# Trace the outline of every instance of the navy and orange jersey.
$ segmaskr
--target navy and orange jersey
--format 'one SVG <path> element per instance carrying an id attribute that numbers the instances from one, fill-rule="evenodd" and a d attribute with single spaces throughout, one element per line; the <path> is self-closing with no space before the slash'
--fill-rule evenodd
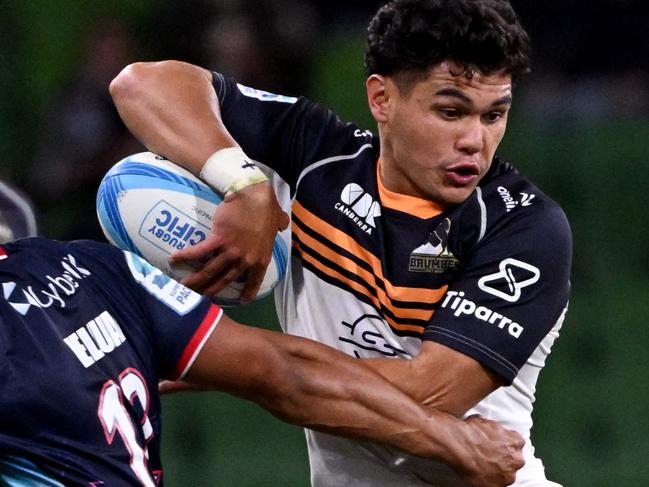
<path id="1" fill-rule="evenodd" d="M 280 323 L 286 331 L 325 343 L 356 357 L 412 357 L 418 354 L 423 340 L 436 341 L 471 357 L 499 375 L 508 386 L 492 393 L 473 411 L 498 419 L 529 437 L 536 380 L 560 328 L 569 297 L 571 257 L 571 233 L 563 210 L 512 166 L 496 157 L 472 196 L 459 205 L 443 210 L 429 200 L 393 193 L 381 184 L 378 138 L 352 124 L 342 122 L 334 113 L 306 99 L 281 96 L 247 87 L 214 72 L 213 85 L 219 100 L 224 125 L 246 152 L 271 177 L 282 207 L 291 214 L 292 254 L 287 276 L 275 294 Z M 344 441 L 307 430 L 314 483 L 333 475 L 341 485 L 357 476 L 370 479 L 368 485 L 391 485 L 389 469 L 360 468 L 362 454 L 349 461 L 350 451 Z M 543 476 L 541 465 L 533 476 Z"/>
<path id="2" fill-rule="evenodd" d="M 568 301 L 571 251 L 570 231 L 563 210 L 509 165 L 496 158 L 475 192 L 465 202 L 444 211 L 428 200 L 393 193 L 383 186 L 377 174 L 379 167 L 377 140 L 369 133 L 342 122 L 332 113 L 304 99 L 281 97 L 237 85 L 215 74 L 215 86 L 221 102 L 224 124 L 251 158 L 275 171 L 290 189 L 292 217 L 293 260 L 323 283 L 323 291 L 336 289 L 371 307 L 371 313 L 386 323 L 390 335 L 437 341 L 471 356 L 500 375 L 509 384 L 562 313 Z M 364 315 L 351 313 L 329 327 L 344 327 L 342 320 L 353 326 Z M 359 350 L 371 343 L 358 343 Z"/>
<path id="3" fill-rule="evenodd" d="M 184 375 L 219 320 L 222 311 L 206 299 L 167 277 L 139 257 L 106 244 L 88 241 L 62 242 L 34 238 L 15 241 L 0 248 L 0 281 L 3 293 L 0 303 L 0 477 L 6 480 L 37 479 L 40 485 L 138 485 L 153 486 L 163 484 L 160 457 L 161 416 L 157 385 L 161 378 L 175 379 Z"/>

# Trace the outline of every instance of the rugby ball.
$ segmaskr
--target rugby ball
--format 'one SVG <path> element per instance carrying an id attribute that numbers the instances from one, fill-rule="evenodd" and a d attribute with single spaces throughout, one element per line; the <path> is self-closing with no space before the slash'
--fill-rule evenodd
<path id="1" fill-rule="evenodd" d="M 198 178 L 183 168 L 164 158 L 150 152 L 143 152 L 126 157 L 110 169 L 99 185 L 97 197 L 97 213 L 100 224 L 107 239 L 119 248 L 130 251 L 145 259 L 171 277 L 179 281 L 196 268 L 184 264 L 171 266 L 167 261 L 171 254 L 188 246 L 196 245 L 207 237 L 212 229 L 212 220 L 223 198 Z M 285 231 L 276 236 L 272 257 L 256 299 L 267 296 L 284 276 L 286 271 L 288 248 Z M 240 304 L 240 294 L 245 283 L 245 276 L 241 276 L 221 292 L 211 298 L 220 305 L 233 306 Z M 254 225 L 254 215 L 250 221 Z"/>

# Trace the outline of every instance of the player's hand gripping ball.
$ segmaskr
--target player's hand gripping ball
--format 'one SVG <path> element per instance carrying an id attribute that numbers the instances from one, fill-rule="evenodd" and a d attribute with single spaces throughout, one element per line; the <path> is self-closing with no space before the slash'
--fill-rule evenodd
<path id="1" fill-rule="evenodd" d="M 144 152 L 129 156 L 117 163 L 105 176 L 100 184 L 97 197 L 97 212 L 100 223 L 106 237 L 112 244 L 141 256 L 173 278 L 179 280 L 199 267 L 199 262 L 194 269 L 186 264 L 170 265 L 168 259 L 172 253 L 200 242 L 212 231 L 212 218 L 223 198 L 198 178 L 176 164 L 150 152 Z M 272 257 L 256 299 L 267 296 L 286 273 L 288 245 L 282 232 L 276 236 Z M 228 306 L 238 305 L 241 292 L 245 283 L 245 276 L 242 276 L 212 298 L 218 304 Z"/>

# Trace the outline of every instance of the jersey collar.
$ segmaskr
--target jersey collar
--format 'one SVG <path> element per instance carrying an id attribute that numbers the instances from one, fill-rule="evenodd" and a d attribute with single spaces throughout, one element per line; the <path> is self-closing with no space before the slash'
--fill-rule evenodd
<path id="1" fill-rule="evenodd" d="M 382 206 L 388 208 L 407 213 L 422 219 L 429 219 L 441 214 L 445 209 L 430 200 L 413 196 L 401 194 L 388 190 L 383 184 L 380 175 L 380 168 L 381 160 L 378 158 L 376 166 L 376 176 L 378 189 L 380 200 Z"/>

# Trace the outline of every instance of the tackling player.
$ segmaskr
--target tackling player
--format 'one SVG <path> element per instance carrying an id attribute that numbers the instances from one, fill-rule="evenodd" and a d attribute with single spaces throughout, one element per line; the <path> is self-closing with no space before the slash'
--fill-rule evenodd
<path id="1" fill-rule="evenodd" d="M 46 487 L 163 485 L 160 455 L 161 414 L 157 380 L 182 378 L 204 387 L 222 390 L 255 401 L 286 421 L 339 435 L 356 436 L 388 443 L 421 456 L 437 458 L 454 466 L 470 484 L 486 487 L 504 486 L 511 482 L 522 461 L 520 436 L 490 421 L 475 417 L 464 422 L 443 413 L 428 412 L 377 374 L 339 352 L 312 341 L 239 325 L 222 314 L 222 310 L 200 295 L 174 281 L 137 256 L 103 243 L 88 241 L 60 242 L 38 238 L 27 238 L 0 245 L 0 282 L 4 296 L 0 301 L 0 485 Z M 0 222 L 11 234 L 25 236 L 32 211 L 0 185 Z"/>
<path id="2" fill-rule="evenodd" d="M 222 75 L 180 62 L 144 63 L 128 66 L 110 85 L 114 101 L 127 126 L 151 150 L 185 166 L 227 196 L 216 217 L 214 234 L 201 244 L 176 254 L 175 260 L 207 258 L 206 266 L 185 281 L 189 286 L 211 295 L 245 270 L 251 275 L 247 297 L 254 296 L 277 230 L 283 227 L 282 214 L 274 196 L 291 215 L 292 255 L 287 277 L 276 292 L 277 313 L 286 332 L 321 341 L 365 362 L 417 400 L 459 416 L 477 412 L 519 431 L 525 438 L 525 467 L 517 473 L 516 487 L 558 485 L 546 479 L 543 463 L 535 457 L 530 437 L 536 380 L 562 324 L 570 292 L 571 232 L 562 209 L 509 164 L 494 155 L 506 129 L 514 79 L 529 70 L 528 38 L 507 0 L 394 0 L 379 10 L 370 23 L 366 58 L 368 103 L 378 126 L 378 137 L 339 120 L 335 114 L 305 99 L 275 95 L 243 86 Z M 336 438 L 323 433 L 307 432 L 313 485 L 462 485 L 460 480 L 438 463 L 422 460 L 367 443 Z"/>

